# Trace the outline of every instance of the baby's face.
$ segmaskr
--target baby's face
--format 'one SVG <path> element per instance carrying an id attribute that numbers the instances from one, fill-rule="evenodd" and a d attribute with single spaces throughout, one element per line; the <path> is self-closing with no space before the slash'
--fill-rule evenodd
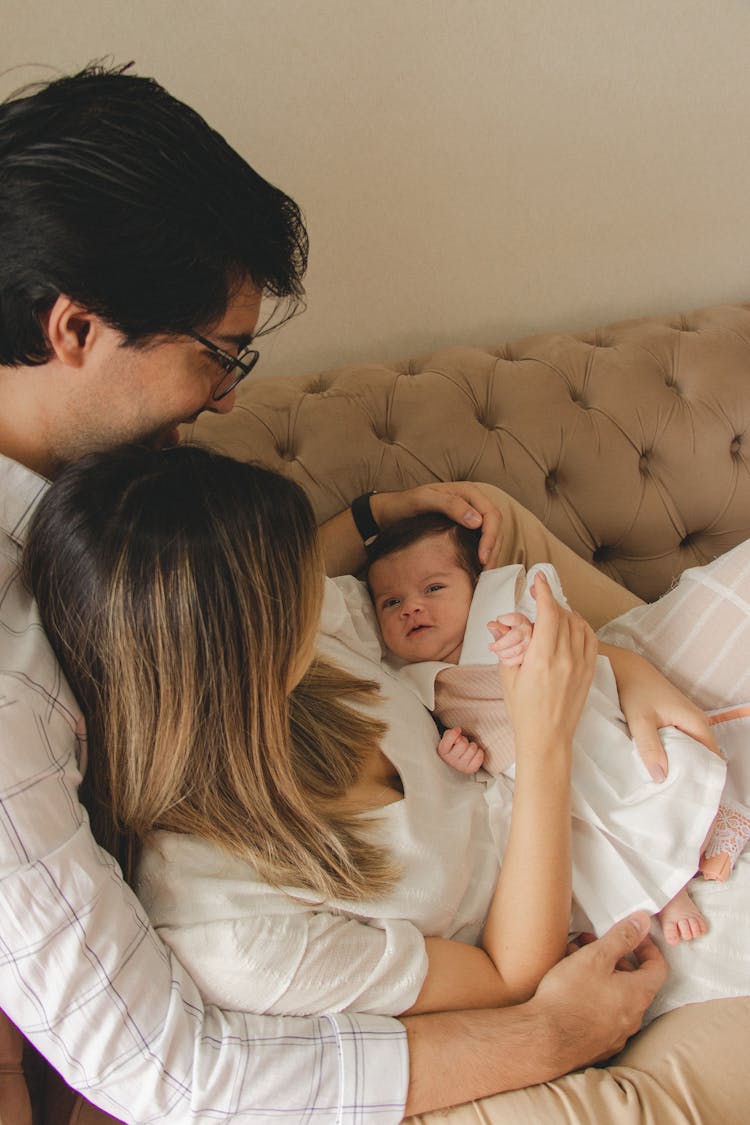
<path id="1" fill-rule="evenodd" d="M 390 652 L 408 662 L 429 661 L 458 663 L 474 586 L 471 576 L 457 563 L 455 549 L 449 534 L 445 533 L 429 537 L 377 561 L 370 567 L 368 578 L 376 612 L 385 644 Z"/>

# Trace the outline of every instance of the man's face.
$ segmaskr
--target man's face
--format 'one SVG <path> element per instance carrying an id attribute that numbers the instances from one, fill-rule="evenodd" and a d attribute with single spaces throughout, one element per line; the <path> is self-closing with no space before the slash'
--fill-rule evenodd
<path id="1" fill-rule="evenodd" d="M 395 655 L 408 662 L 429 661 L 458 663 L 474 587 L 471 577 L 458 563 L 455 548 L 449 533 L 445 532 L 424 539 L 373 563 L 368 572 L 368 579 L 378 620 L 386 647 Z"/>
<path id="2" fill-rule="evenodd" d="M 178 425 L 195 420 L 203 410 L 227 413 L 234 407 L 235 391 L 216 403 L 211 396 L 223 373 L 216 356 L 190 337 L 165 338 L 143 348 L 122 345 L 122 335 L 114 329 L 99 325 L 101 336 L 97 360 L 83 380 L 71 378 L 69 395 L 63 398 L 62 409 L 65 425 L 57 427 L 54 456 L 58 464 L 64 464 L 87 453 L 133 442 L 145 442 L 161 447 L 178 441 Z M 213 342 L 234 355 L 251 340 L 258 319 L 261 294 L 247 281 L 231 299 L 222 320 L 205 335 Z"/>

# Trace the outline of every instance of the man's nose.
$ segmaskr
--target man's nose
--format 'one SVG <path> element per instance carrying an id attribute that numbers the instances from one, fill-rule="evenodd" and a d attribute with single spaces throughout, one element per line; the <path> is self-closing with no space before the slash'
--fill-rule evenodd
<path id="1" fill-rule="evenodd" d="M 231 392 L 217 401 L 213 397 L 213 392 L 208 400 L 204 409 L 210 412 L 221 414 L 230 413 L 234 407 L 236 400 L 236 389 L 233 389 Z"/>

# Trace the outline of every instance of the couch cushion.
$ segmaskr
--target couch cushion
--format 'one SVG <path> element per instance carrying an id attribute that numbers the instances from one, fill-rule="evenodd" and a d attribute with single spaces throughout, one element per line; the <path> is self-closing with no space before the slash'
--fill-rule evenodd
<path id="1" fill-rule="evenodd" d="M 251 380 L 241 388 L 234 412 L 228 417 L 205 415 L 192 430 L 192 435 L 242 459 L 257 459 L 290 475 L 307 489 L 320 520 L 330 517 L 368 489 L 397 489 L 439 479 L 470 479 L 495 483 L 516 497 L 580 555 L 648 601 L 659 596 L 685 567 L 705 562 L 750 534 L 750 304 L 706 309 L 683 316 L 622 322 L 587 334 L 536 336 L 496 347 L 454 347 L 402 362 L 353 364 L 311 376 Z"/>

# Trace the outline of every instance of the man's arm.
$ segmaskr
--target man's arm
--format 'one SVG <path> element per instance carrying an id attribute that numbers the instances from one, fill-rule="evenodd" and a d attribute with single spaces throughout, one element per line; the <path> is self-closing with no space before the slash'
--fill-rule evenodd
<path id="1" fill-rule="evenodd" d="M 358 1121 L 395 1125 L 403 1115 L 408 1063 L 405 1032 L 397 1021 L 381 1017 L 276 1018 L 205 1007 L 192 980 L 159 939 L 113 861 L 96 846 L 75 792 L 80 779 L 76 760 L 75 717 L 68 697 L 64 705 L 41 688 L 40 682 L 54 683 L 53 665 L 39 630 L 27 634 L 38 639 L 37 653 L 31 652 L 35 683 L 7 675 L 0 678 L 0 992 L 5 1012 L 73 1087 L 114 1116 L 135 1125 L 264 1120 L 296 1125 L 304 1117 L 328 1125 Z"/>
<path id="2" fill-rule="evenodd" d="M 497 1093 L 547 1081 L 576 1068 L 605 1059 L 620 1050 L 628 1037 L 639 1029 L 644 1012 L 665 980 L 667 967 L 648 934 L 649 918 L 642 912 L 617 924 L 601 939 L 560 962 L 545 976 L 532 1000 L 513 1008 L 411 1016 L 403 1018 L 409 1040 L 410 1076 L 406 1115 L 426 1112 Z M 639 966 L 630 972 L 617 967 L 621 959 L 635 950 Z"/>
<path id="3" fill-rule="evenodd" d="M 483 528 L 479 549 L 480 558 L 484 566 L 495 566 L 501 539 L 501 513 L 495 505 L 476 484 L 469 482 L 438 482 L 398 492 L 375 493 L 371 498 L 371 510 L 378 527 L 382 530 L 401 519 L 427 511 L 441 511 L 459 524 L 472 528 Z M 328 576 L 358 573 L 366 564 L 365 550 L 349 509 L 321 524 L 319 532 Z"/>

